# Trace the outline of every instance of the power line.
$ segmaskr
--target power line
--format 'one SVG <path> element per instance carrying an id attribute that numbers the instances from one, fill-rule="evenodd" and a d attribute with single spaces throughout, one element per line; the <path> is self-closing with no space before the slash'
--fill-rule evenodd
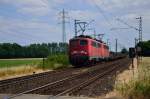
<path id="1" fill-rule="evenodd" d="M 130 25 L 119 18 L 116 19 L 116 20 L 126 25 L 131 28 L 136 29 L 134 30 L 139 30 L 139 29 L 135 27 Z"/>
<path id="2" fill-rule="evenodd" d="M 139 28 L 137 28 L 133 26 L 130 25 L 122 20 L 118 18 L 116 20 L 121 22 L 129 27 L 134 29 L 138 31 L 139 31 L 139 42 L 141 42 L 143 37 L 142 36 L 142 17 L 141 16 L 137 18 L 135 18 L 139 20 Z M 98 8 L 100 12 L 103 16 L 107 22 L 108 24 L 112 26 L 111 24 L 105 15 L 103 11 L 100 7 L 101 6 L 97 6 L 99 5 L 94 1 L 96 0 L 93 0 L 94 4 L 95 4 L 96 8 Z M 117 28 L 113 28 L 110 30 L 116 30 Z M 129 29 L 127 28 L 118 28 L 120 29 Z M 103 2 L 102 2 L 103 4 L 105 3 Z"/>
<path id="3" fill-rule="evenodd" d="M 132 28 L 136 30 L 137 31 L 139 31 L 139 42 L 143 41 L 142 40 L 142 17 L 141 16 L 137 18 L 135 18 L 139 20 L 139 28 L 137 28 L 135 27 L 130 25 L 122 20 L 118 18 L 116 20 L 126 25 L 130 28 Z M 120 29 L 128 29 L 126 28 L 117 28 Z M 113 30 L 118 29 L 116 28 L 114 29 L 110 29 Z"/>
<path id="4" fill-rule="evenodd" d="M 11 33 L 9 32 L 5 32 L 0 30 L 0 33 L 4 33 L 7 34 L 12 35 L 13 38 L 18 38 L 16 39 L 20 38 L 24 38 L 20 35 L 14 34 L 13 32 L 13 35 L 11 31 Z M 22 43 L 26 43 L 27 42 L 21 41 Z M 10 40 L 10 39 L 5 38 L 5 39 Z"/>
<path id="5" fill-rule="evenodd" d="M 69 16 L 69 38 L 71 38 L 71 34 L 70 34 L 72 31 L 71 25 L 72 27 L 71 22 L 71 18 Z"/>
<path id="6" fill-rule="evenodd" d="M 131 29 L 129 28 L 125 28 L 127 27 L 123 28 L 125 27 L 121 28 L 116 27 L 114 28 L 109 29 L 112 30 L 124 29 Z"/>
<path id="7" fill-rule="evenodd" d="M 111 22 L 109 20 L 106 15 L 105 15 L 103 10 L 101 8 L 95 1 L 96 0 L 91 0 L 92 3 L 93 1 L 95 6 L 104 18 L 107 23 L 111 26 L 112 26 Z"/>
<path id="8" fill-rule="evenodd" d="M 13 29 L 12 28 L 11 32 L 6 31 L 8 32 L 0 30 L 0 34 L 1 33 L 12 35 L 11 37 L 13 37 L 19 39 L 23 39 L 25 41 L 26 40 L 37 41 L 37 38 L 33 38 L 35 37 L 26 33 L 25 35 L 22 31 L 21 31 Z M 16 33 L 20 33 L 21 35 L 16 34 Z"/>
<path id="9" fill-rule="evenodd" d="M 20 36 L 23 36 L 29 39 L 34 41 L 34 40 L 37 40 L 37 35 L 35 39 L 35 36 L 31 35 L 29 33 L 25 33 L 26 32 L 20 31 L 20 30 L 13 29 L 14 32 L 16 32 L 16 33 L 21 33 L 22 35 L 20 35 Z M 38 38 L 41 38 L 41 37 L 38 37 Z M 19 35 L 18 35 L 19 36 Z"/>

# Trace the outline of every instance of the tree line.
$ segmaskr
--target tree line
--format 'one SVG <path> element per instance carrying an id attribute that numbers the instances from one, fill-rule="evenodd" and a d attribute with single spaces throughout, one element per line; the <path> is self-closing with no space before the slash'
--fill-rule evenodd
<path id="1" fill-rule="evenodd" d="M 16 43 L 0 43 L 0 58 L 38 58 L 47 57 L 49 55 L 61 53 L 66 53 L 68 48 L 68 44 L 66 43 L 47 43 L 37 44 L 33 44 L 26 46 L 22 46 Z"/>
<path id="2" fill-rule="evenodd" d="M 146 41 L 143 41 L 138 43 L 137 46 L 141 47 L 141 53 L 139 53 L 143 56 L 150 56 L 150 40 Z"/>

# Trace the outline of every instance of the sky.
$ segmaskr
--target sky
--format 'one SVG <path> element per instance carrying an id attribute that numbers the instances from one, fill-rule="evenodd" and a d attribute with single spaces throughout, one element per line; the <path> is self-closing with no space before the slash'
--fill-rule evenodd
<path id="1" fill-rule="evenodd" d="M 124 47 L 128 48 L 129 47 L 134 46 L 134 39 L 138 37 L 138 31 L 137 31 L 118 21 L 117 20 L 118 18 L 122 20 L 132 26 L 138 28 L 139 22 L 136 18 L 142 15 L 143 21 L 143 40 L 150 40 L 150 30 L 149 26 L 150 22 L 150 0 L 0 0 L 0 43 L 17 43 L 23 45 L 28 45 L 34 43 L 41 43 L 62 42 L 62 15 L 61 13 L 63 8 L 66 12 L 66 33 L 67 43 L 74 35 L 74 20 L 77 19 L 83 21 L 90 22 L 91 20 L 95 20 L 86 28 L 95 28 L 97 34 L 104 34 L 103 40 L 106 42 L 108 38 L 111 46 L 111 50 L 114 50 L 115 44 L 115 39 L 118 39 L 118 45 L 120 49 Z M 84 33 L 89 35 L 93 34 L 93 30 L 88 30 Z M 112 30 L 112 28 L 129 28 L 127 29 L 118 29 Z"/>

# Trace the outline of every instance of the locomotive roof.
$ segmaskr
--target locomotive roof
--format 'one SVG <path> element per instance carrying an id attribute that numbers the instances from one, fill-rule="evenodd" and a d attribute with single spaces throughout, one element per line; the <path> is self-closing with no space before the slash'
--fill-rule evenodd
<path id="1" fill-rule="evenodd" d="M 97 41 L 101 43 L 102 43 L 106 44 L 101 40 L 99 40 L 95 38 L 90 37 L 92 36 L 84 35 L 79 35 L 81 36 L 77 36 L 72 39 L 76 39 L 85 38 L 91 39 Z"/>

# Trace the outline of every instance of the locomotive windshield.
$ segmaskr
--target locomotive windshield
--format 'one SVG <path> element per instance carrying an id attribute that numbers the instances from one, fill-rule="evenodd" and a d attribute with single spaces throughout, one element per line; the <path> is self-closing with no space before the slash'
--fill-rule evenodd
<path id="1" fill-rule="evenodd" d="M 70 46 L 77 46 L 78 45 L 78 41 L 80 40 L 75 39 L 77 40 L 71 40 L 70 42 Z"/>
<path id="2" fill-rule="evenodd" d="M 87 40 L 80 40 L 80 45 L 84 46 L 87 45 L 88 41 L 87 43 Z"/>

